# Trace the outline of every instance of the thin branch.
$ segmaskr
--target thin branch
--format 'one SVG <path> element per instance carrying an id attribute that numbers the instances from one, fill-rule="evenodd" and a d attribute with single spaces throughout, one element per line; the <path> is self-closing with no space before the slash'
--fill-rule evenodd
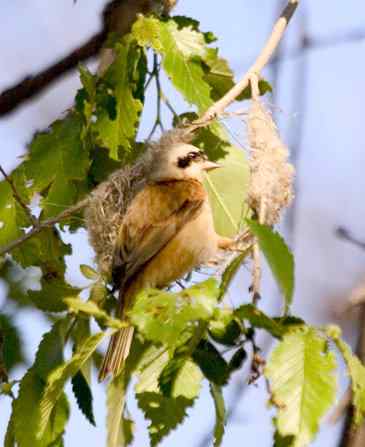
<path id="1" fill-rule="evenodd" d="M 289 0 L 289 1 L 273 28 L 273 30 L 266 44 L 261 53 L 242 79 L 225 95 L 208 109 L 201 118 L 192 124 L 197 127 L 204 125 L 222 113 L 242 92 L 248 85 L 253 74 L 259 75 L 263 69 L 268 63 L 273 55 L 278 46 L 291 19 L 299 4 L 300 0 Z"/>
<path id="2" fill-rule="evenodd" d="M 8 184 L 9 184 L 13 192 L 13 195 L 15 199 L 18 203 L 24 210 L 26 214 L 34 226 L 37 227 L 39 223 L 35 216 L 34 217 L 29 208 L 22 199 L 18 192 L 12 179 L 6 173 L 0 164 L 0 171 L 3 176 Z"/>
<path id="3" fill-rule="evenodd" d="M 50 85 L 61 77 L 65 75 L 70 71 L 76 68 L 79 63 L 88 59 L 96 55 L 103 45 L 107 35 L 106 31 L 104 30 L 89 39 L 86 43 L 65 57 L 49 67 L 45 70 L 40 72 L 35 75 L 27 77 L 14 86 L 6 90 L 0 94 L 0 116 L 3 116 L 13 111 L 26 101 L 41 93 Z"/>
<path id="4" fill-rule="evenodd" d="M 89 198 L 87 198 L 82 200 L 74 205 L 66 209 L 55 217 L 47 219 L 43 221 L 38 223 L 38 226 L 32 228 L 30 231 L 19 238 L 0 248 L 0 256 L 10 252 L 32 237 L 39 233 L 43 230 L 56 224 L 70 217 L 75 213 L 87 206 L 89 202 Z"/>
<path id="5" fill-rule="evenodd" d="M 342 438 L 339 445 L 341 447 L 363 447 L 365 444 L 365 423 L 356 429 L 354 429 L 353 424 L 353 407 L 351 406 L 348 412 Z M 365 361 L 365 306 L 363 305 L 360 310 L 359 327 L 360 334 L 358 339 L 356 353 L 360 360 L 364 365 Z"/>

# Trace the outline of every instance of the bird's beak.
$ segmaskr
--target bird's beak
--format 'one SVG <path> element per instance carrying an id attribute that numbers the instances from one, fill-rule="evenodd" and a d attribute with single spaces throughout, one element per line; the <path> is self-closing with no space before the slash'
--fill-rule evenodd
<path id="1" fill-rule="evenodd" d="M 216 163 L 208 160 L 204 162 L 203 167 L 202 169 L 206 171 L 210 171 L 215 169 L 220 168 L 223 166 L 221 165 Z"/>

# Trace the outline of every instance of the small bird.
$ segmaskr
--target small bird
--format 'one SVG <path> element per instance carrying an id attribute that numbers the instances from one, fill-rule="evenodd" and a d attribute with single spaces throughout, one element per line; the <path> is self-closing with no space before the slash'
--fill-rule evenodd
<path id="1" fill-rule="evenodd" d="M 118 317 L 127 321 L 126 311 L 130 308 L 134 298 L 139 291 L 146 287 L 163 288 L 200 265 L 206 263 L 216 256 L 218 248 L 228 248 L 233 240 L 220 237 L 214 230 L 213 217 L 206 190 L 203 185 L 204 171 L 208 171 L 221 167 L 216 163 L 208 160 L 207 156 L 195 146 L 181 142 L 174 144 L 166 150 L 156 152 L 152 157 L 144 186 L 131 201 L 124 216 L 116 242 L 112 272 L 112 278 L 115 286 L 119 288 Z M 131 346 L 134 330 L 133 325 L 122 329 L 111 338 L 99 375 L 100 382 L 110 373 L 115 377 L 121 372 Z"/>

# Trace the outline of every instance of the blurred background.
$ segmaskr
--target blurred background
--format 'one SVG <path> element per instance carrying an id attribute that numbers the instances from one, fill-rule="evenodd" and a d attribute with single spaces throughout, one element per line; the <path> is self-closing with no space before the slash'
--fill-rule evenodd
<path id="1" fill-rule="evenodd" d="M 266 98 L 279 124 L 283 139 L 288 145 L 297 171 L 295 204 L 286 216 L 281 228 L 296 258 L 296 290 L 293 312 L 312 324 L 321 325 L 331 322 L 341 325 L 347 341 L 355 348 L 359 325 L 359 311 L 346 309 L 351 292 L 365 282 L 365 250 L 336 236 L 336 227 L 343 226 L 365 242 L 364 216 L 365 166 L 364 120 L 365 88 L 365 4 L 363 0 L 303 0 L 293 20 L 277 55 L 264 74 L 273 85 L 274 94 Z M 27 75 L 40 71 L 81 44 L 101 28 L 100 14 L 106 0 L 78 1 L 14 0 L 0 4 L 0 35 L 1 49 L 0 92 Z M 260 51 L 284 3 L 278 0 L 250 0 L 208 1 L 180 0 L 174 14 L 191 16 L 201 22 L 201 28 L 218 36 L 221 55 L 228 59 L 237 79 L 243 75 Z M 46 92 L 0 120 L 0 164 L 8 173 L 16 166 L 34 132 L 45 128 L 71 106 L 80 82 L 75 71 L 56 81 Z M 240 371 L 225 390 L 229 419 L 223 445 L 227 447 L 242 445 L 268 447 L 272 445 L 271 411 L 266 407 L 267 395 L 264 381 L 259 380 L 257 385 L 246 386 L 247 377 Z M 185 424 L 163 441 L 162 446 L 183 446 L 206 447 L 212 445 L 211 434 L 214 422 L 214 409 L 208 393 L 205 389 Z M 94 384 L 93 389 L 97 428 L 90 426 L 79 411 L 71 393 L 72 413 L 65 440 L 66 447 L 78 446 L 82 442 L 91 446 L 105 445 L 105 401 L 104 386 Z M 50 327 L 40 312 L 23 310 L 16 315 L 16 325 L 22 329 L 26 360 L 29 365 L 42 335 Z M 86 281 L 79 272 L 79 263 L 93 265 L 93 253 L 87 242 L 87 235 L 81 231 L 66 240 L 74 245 L 74 254 L 68 257 L 68 280 L 76 285 L 84 285 Z M 335 426 L 326 421 L 313 446 L 328 447 L 339 445 L 343 421 Z M 280 297 L 268 274 L 265 279 L 262 306 L 268 313 L 280 309 Z M 129 406 L 137 427 L 134 446 L 143 447 L 148 445 L 146 425 L 132 398 Z M 146 103 L 141 132 L 142 138 L 152 126 L 155 106 L 152 91 Z M 248 286 L 247 275 L 241 274 L 230 291 L 231 302 L 238 303 Z M 0 397 L 0 441 L 4 436 L 10 411 L 10 398 Z M 232 136 L 244 146 L 246 137 L 243 123 L 227 122 Z M 7 302 L 8 287 L 4 281 L 0 283 L 0 311 L 11 310 L 12 304 Z M 177 110 L 185 110 L 182 100 L 175 94 L 166 81 L 165 89 Z M 18 367 L 12 376 L 20 378 L 25 367 Z M 260 340 L 268 351 L 272 346 L 264 337 Z M 28 272 L 33 282 L 37 281 L 36 272 Z M 346 389 L 346 379 L 341 377 L 342 390 Z M 96 62 L 88 61 L 88 66 L 94 70 Z"/>

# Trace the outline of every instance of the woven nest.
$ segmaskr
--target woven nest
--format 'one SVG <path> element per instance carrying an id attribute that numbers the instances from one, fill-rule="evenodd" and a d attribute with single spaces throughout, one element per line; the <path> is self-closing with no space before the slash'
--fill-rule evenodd
<path id="1" fill-rule="evenodd" d="M 145 154 L 133 165 L 124 167 L 111 174 L 107 180 L 102 183 L 91 193 L 89 204 L 85 211 L 85 218 L 91 244 L 96 254 L 96 260 L 100 273 L 108 279 L 110 278 L 115 242 L 127 208 L 134 196 L 141 190 L 148 180 L 150 172 L 155 169 L 162 157 L 165 157 L 171 147 L 177 144 L 190 142 L 191 138 L 191 134 L 182 129 L 175 129 L 164 134 L 159 141 L 150 144 Z"/>

